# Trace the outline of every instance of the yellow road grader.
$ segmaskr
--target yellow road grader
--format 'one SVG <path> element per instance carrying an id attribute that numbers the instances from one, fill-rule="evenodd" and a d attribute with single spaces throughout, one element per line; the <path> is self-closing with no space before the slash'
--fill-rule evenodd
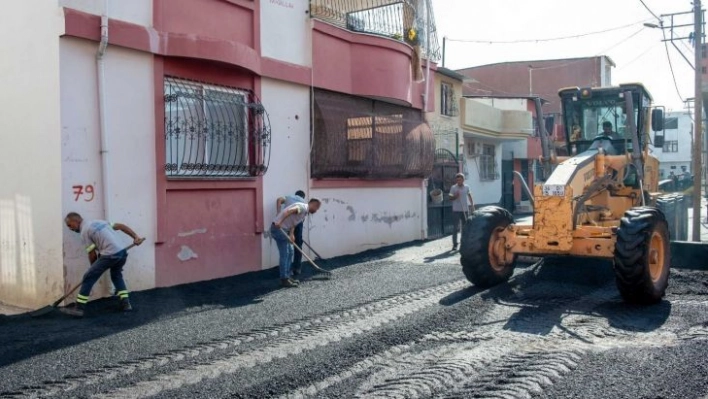
<path id="1" fill-rule="evenodd" d="M 533 221 L 531 225 L 517 225 L 508 210 L 495 206 L 480 208 L 469 217 L 464 227 L 460 250 L 462 269 L 468 280 L 477 286 L 487 287 L 506 282 L 512 274 L 518 256 L 564 256 L 607 259 L 613 262 L 617 286 L 621 295 L 627 302 L 645 304 L 658 302 L 663 297 L 668 283 L 670 260 L 670 238 L 685 237 L 687 229 L 687 207 L 682 198 L 675 195 L 666 196 L 658 192 L 658 159 L 650 154 L 651 130 L 655 132 L 653 146 L 660 147 L 664 138 L 657 133 L 663 131 L 663 109 L 652 107 L 652 97 L 642 84 L 627 84 L 616 87 L 561 89 L 559 94 L 562 105 L 568 156 L 556 156 L 543 123 L 540 99 L 536 99 L 537 120 L 541 136 L 543 177 L 528 194 L 533 200 Z"/>

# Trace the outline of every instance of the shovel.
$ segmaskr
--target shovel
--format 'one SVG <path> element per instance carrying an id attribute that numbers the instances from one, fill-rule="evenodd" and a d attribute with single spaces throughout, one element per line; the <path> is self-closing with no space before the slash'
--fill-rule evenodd
<path id="1" fill-rule="evenodd" d="M 44 307 L 29 313 L 31 317 L 39 317 L 50 313 L 56 309 L 62 301 L 63 301 L 75 292 L 83 283 L 83 278 L 82 281 L 71 289 L 68 293 L 63 296 L 50 305 Z M 124 249 L 126 251 L 130 249 L 136 245 L 135 242 Z"/>
<path id="2" fill-rule="evenodd" d="M 289 234 L 284 230 L 281 228 L 280 230 L 283 232 L 294 247 L 296 249 L 307 259 L 314 269 L 318 271 L 327 275 L 327 277 L 331 276 L 332 272 L 324 269 L 318 266 L 295 242 L 291 239 Z M 309 243 L 308 246 L 309 248 Z"/>

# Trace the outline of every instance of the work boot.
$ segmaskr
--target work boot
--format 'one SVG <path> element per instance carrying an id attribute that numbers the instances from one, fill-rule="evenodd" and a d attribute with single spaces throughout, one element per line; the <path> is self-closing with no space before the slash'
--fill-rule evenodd
<path id="1" fill-rule="evenodd" d="M 121 299 L 119 305 L 119 310 L 122 312 L 131 312 L 133 309 L 131 304 L 128 298 L 123 298 L 125 299 Z"/>
<path id="2" fill-rule="evenodd" d="M 297 283 L 290 279 L 281 279 L 280 282 L 281 286 L 287 288 L 291 288 L 298 287 L 298 283 Z"/>
<path id="3" fill-rule="evenodd" d="M 71 306 L 71 305 L 61 309 L 59 310 L 63 313 L 76 318 L 82 318 L 84 317 L 85 309 L 85 304 L 76 303 Z"/>
<path id="4" fill-rule="evenodd" d="M 292 275 L 295 276 L 300 275 L 301 273 L 301 269 L 299 268 L 293 268 L 292 271 Z"/>

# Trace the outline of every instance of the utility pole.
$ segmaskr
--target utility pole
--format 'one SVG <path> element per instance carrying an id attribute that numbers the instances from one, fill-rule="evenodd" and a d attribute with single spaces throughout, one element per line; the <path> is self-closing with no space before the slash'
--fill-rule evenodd
<path id="1" fill-rule="evenodd" d="M 694 121 L 693 160 L 692 170 L 693 174 L 693 188 L 692 192 L 693 208 L 692 241 L 696 242 L 700 242 L 701 225 L 701 205 L 702 169 L 702 117 L 703 112 L 702 99 L 702 53 L 703 40 L 701 0 L 694 0 L 694 23 L 695 73 Z"/>

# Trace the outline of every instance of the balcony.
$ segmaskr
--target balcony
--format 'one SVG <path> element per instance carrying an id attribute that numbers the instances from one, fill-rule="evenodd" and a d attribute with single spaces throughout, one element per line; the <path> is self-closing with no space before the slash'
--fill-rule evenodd
<path id="1" fill-rule="evenodd" d="M 432 8 L 428 0 L 429 13 L 428 18 L 429 34 L 431 46 L 429 54 L 426 42 L 428 36 L 425 25 L 425 7 L 418 9 L 418 0 L 342 0 L 338 1 L 324 0 L 310 0 L 310 13 L 311 17 L 352 32 L 374 35 L 409 44 L 414 47 L 418 47 L 422 58 L 428 58 L 434 62 L 440 61 L 441 55 Z"/>
<path id="2" fill-rule="evenodd" d="M 528 138 L 534 133 L 532 115 L 530 111 L 508 110 L 503 110 L 466 97 L 462 102 L 461 117 L 461 123 L 466 137 L 491 139 L 495 140 L 504 141 L 523 140 Z"/>

